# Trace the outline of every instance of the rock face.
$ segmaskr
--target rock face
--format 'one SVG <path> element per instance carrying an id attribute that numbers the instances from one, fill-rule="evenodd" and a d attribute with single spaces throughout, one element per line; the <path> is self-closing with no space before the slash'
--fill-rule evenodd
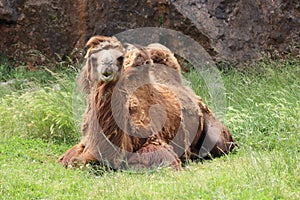
<path id="1" fill-rule="evenodd" d="M 126 30 L 141 27 L 162 27 L 176 30 L 188 35 L 201 44 L 208 53 L 217 61 L 224 61 L 232 64 L 243 63 L 257 57 L 261 51 L 273 48 L 281 52 L 285 51 L 292 42 L 300 44 L 300 2 L 296 0 L 234 0 L 230 1 L 224 0 L 98 0 L 89 1 L 85 0 L 64 1 L 60 0 L 0 0 L 0 46 L 2 54 L 14 59 L 19 62 L 26 62 L 37 63 L 43 62 L 47 58 L 51 60 L 56 57 L 75 56 L 78 49 L 82 48 L 89 37 L 97 34 L 110 36 Z M 46 56 L 37 58 L 36 54 Z"/>

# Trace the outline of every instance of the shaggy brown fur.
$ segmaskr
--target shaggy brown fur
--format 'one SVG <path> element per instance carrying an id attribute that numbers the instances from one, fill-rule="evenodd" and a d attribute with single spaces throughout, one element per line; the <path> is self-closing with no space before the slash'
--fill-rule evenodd
<path id="1" fill-rule="evenodd" d="M 172 113 L 185 119 L 187 127 L 183 128 L 181 134 L 179 129 L 171 131 L 165 131 L 166 128 L 171 126 L 175 127 L 179 127 L 180 121 L 173 120 L 171 124 L 165 124 L 163 133 L 158 133 L 158 139 L 164 138 L 167 143 L 171 142 L 172 145 L 176 139 L 177 144 L 173 145 L 175 151 L 181 159 L 192 158 L 207 157 L 217 157 L 229 152 L 236 146 L 235 142 L 230 133 L 227 127 L 222 124 L 213 114 L 203 102 L 201 98 L 195 95 L 193 91 L 188 88 L 183 86 L 181 76 L 181 69 L 176 59 L 169 49 L 160 44 L 151 44 L 146 47 L 130 47 L 130 51 L 126 53 L 123 66 L 124 70 L 129 71 L 135 68 L 149 63 L 154 66 L 150 73 L 153 80 L 150 91 L 155 89 L 162 92 L 162 95 L 171 102 L 166 104 L 170 105 L 179 102 L 178 98 L 175 98 L 170 95 L 173 91 L 156 84 L 161 83 L 176 87 L 177 95 L 181 100 L 181 112 L 192 112 L 195 108 L 187 106 L 196 102 L 199 109 L 199 113 L 195 112 L 192 117 L 186 116 L 180 116 L 180 113 L 174 113 L 177 107 L 173 105 L 173 109 L 171 109 L 166 113 Z M 178 143 L 181 147 L 185 147 L 185 150 L 183 154 L 179 154 Z M 164 67 L 166 66 L 174 70 L 171 74 L 169 69 L 168 73 L 164 73 Z M 192 128 L 198 127 L 197 133 L 193 133 L 193 129 L 189 129 L 189 125 Z M 145 104 L 141 103 L 139 107 L 143 108 Z M 147 88 L 142 87 L 142 91 L 147 91 Z M 174 139 L 176 134 L 181 137 Z M 191 141 L 184 141 L 188 139 L 194 139 Z M 138 95 L 143 94 L 140 91 Z M 138 60 L 138 65 L 137 62 L 131 62 Z M 188 147 L 184 146 L 189 143 Z M 140 99 L 148 99 L 144 97 Z M 171 79 L 173 81 L 168 83 Z M 196 122 L 195 119 L 199 119 Z M 167 89 L 169 93 L 166 92 Z"/>
<path id="2" fill-rule="evenodd" d="M 192 90 L 183 86 L 181 76 L 181 69 L 176 59 L 169 49 L 160 44 L 153 44 L 143 47 L 130 46 L 125 54 L 122 70 L 118 62 L 124 53 L 123 48 L 116 38 L 95 36 L 86 44 L 90 46 L 87 55 L 87 62 L 80 75 L 78 83 L 87 95 L 88 106 L 83 118 L 82 131 L 82 138 L 80 142 L 65 153 L 58 161 L 65 166 L 71 165 L 76 166 L 78 162 L 85 164 L 91 161 L 98 161 L 109 164 L 113 168 L 127 167 L 142 168 L 150 168 L 155 166 L 168 165 L 178 169 L 181 164 L 180 160 L 196 158 L 207 153 L 212 156 L 219 156 L 232 150 L 235 145 L 234 141 L 228 129 L 219 121 L 213 115 L 203 102 L 200 97 L 196 96 Z M 107 71 L 109 62 L 118 67 L 111 70 L 107 79 Z"/>

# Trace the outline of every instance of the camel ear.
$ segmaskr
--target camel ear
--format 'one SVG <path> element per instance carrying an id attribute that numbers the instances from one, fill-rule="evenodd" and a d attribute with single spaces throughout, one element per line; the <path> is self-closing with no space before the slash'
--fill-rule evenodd
<path id="1" fill-rule="evenodd" d="M 91 72 L 91 67 L 89 61 L 86 61 L 86 63 L 82 69 L 77 80 L 77 85 L 79 86 L 79 90 L 81 93 L 86 95 L 90 93 L 91 86 L 92 82 L 92 78 L 90 74 Z"/>

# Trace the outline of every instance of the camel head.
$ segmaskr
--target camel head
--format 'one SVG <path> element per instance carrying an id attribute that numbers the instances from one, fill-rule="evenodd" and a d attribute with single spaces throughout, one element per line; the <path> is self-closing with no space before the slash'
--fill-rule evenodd
<path id="1" fill-rule="evenodd" d="M 119 79 L 122 67 L 123 60 L 124 50 L 121 43 L 115 37 L 94 36 L 86 43 L 89 48 L 86 55 L 87 63 L 87 69 L 90 80 L 98 82 L 107 82 L 116 81 Z"/>

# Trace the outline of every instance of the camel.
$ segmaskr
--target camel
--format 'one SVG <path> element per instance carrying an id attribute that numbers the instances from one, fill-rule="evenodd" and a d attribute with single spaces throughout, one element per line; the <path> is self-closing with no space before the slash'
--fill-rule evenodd
<path id="1" fill-rule="evenodd" d="M 57 160 L 64 166 L 73 166 L 84 165 L 90 162 L 99 162 L 115 169 L 126 168 L 144 169 L 160 166 L 170 166 L 175 169 L 180 169 L 182 161 L 198 159 L 205 152 L 206 157 L 218 157 L 232 151 L 236 144 L 228 128 L 215 117 L 211 111 L 191 89 L 183 85 L 180 66 L 172 52 L 166 47 L 158 43 L 154 43 L 144 47 L 137 45 L 128 45 L 126 51 L 116 37 L 94 36 L 87 42 L 88 50 L 86 56 L 87 61 L 80 74 L 78 81 L 81 91 L 87 95 L 87 107 L 83 117 L 81 130 L 82 136 L 81 141 L 70 149 Z"/>

